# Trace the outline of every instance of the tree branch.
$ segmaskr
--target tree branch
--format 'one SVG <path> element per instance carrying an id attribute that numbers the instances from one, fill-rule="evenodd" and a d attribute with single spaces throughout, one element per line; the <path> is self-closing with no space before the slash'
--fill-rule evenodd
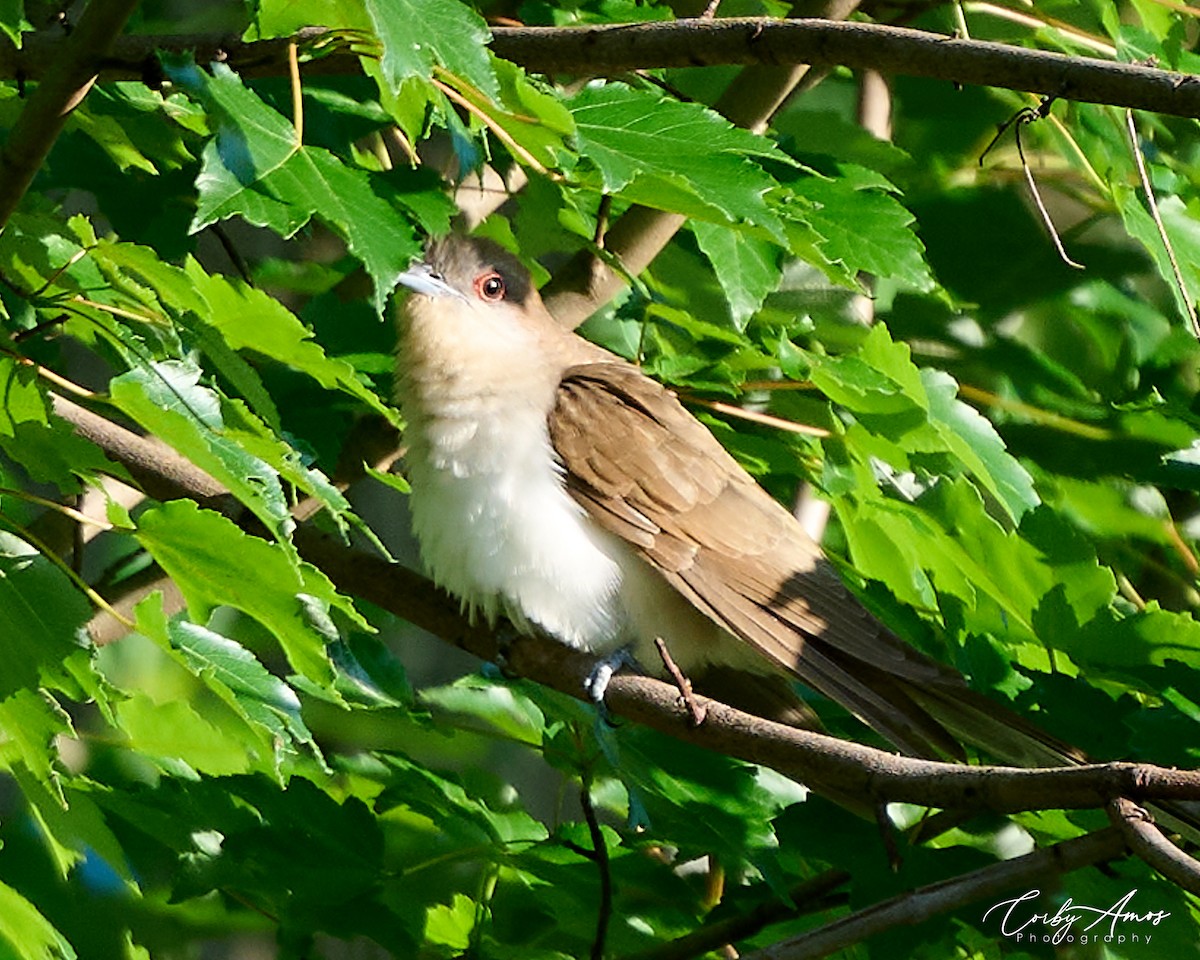
<path id="1" fill-rule="evenodd" d="M 941 35 L 907 28 L 816 19 L 704 18 L 647 23 L 554 28 L 547 27 L 493 28 L 492 51 L 537 73 L 613 74 L 655 67 L 685 67 L 742 64 L 776 65 L 815 64 L 877 70 L 883 74 L 927 77 L 960 84 L 985 85 L 1182 116 L 1200 117 L 1200 84 L 1194 76 L 1144 66 Z M 196 35 L 128 36 L 120 39 L 100 64 L 100 80 L 137 80 L 156 73 L 155 50 L 194 51 L 199 62 L 220 59 L 244 76 L 284 76 L 289 42 L 310 45 L 335 33 L 321 28 L 307 28 L 294 36 L 246 43 L 233 35 Z M 27 35 L 21 51 L 0 42 L 0 79 L 41 79 L 63 59 L 66 41 L 53 31 Z M 307 75 L 359 73 L 359 57 L 347 49 L 334 51 L 305 64 Z M 133 0 L 108 0 L 116 4 L 130 4 Z"/>
<path id="2" fill-rule="evenodd" d="M 742 960 L 815 960 L 890 929 L 905 925 L 912 926 L 974 902 L 994 897 L 1027 884 L 1044 882 L 1047 875 L 1061 875 L 1088 866 L 1125 856 L 1125 843 L 1120 831 L 1110 828 L 1072 839 L 944 881 L 913 890 L 873 905 L 821 927 L 744 956 Z"/>
<path id="3" fill-rule="evenodd" d="M 1100 808 L 1119 796 L 1139 800 L 1200 800 L 1200 773 L 1127 762 L 1033 769 L 962 765 L 898 756 L 887 751 L 758 718 L 706 697 L 696 698 L 708 709 L 704 724 L 697 728 L 674 687 L 654 678 L 621 674 L 612 678 L 605 700 L 615 713 L 701 747 L 769 767 L 826 791 L 854 796 L 870 803 L 909 802 L 935 807 L 1013 812 L 1022 810 Z M 293 538 L 302 556 L 323 571 L 343 591 L 373 603 L 486 661 L 496 661 L 501 653 L 496 631 L 463 617 L 456 601 L 415 571 L 361 552 L 305 524 L 298 527 Z M 55 411 L 127 468 L 138 482 L 152 482 L 160 498 L 191 497 L 207 508 L 226 506 L 223 496 L 212 497 L 216 481 L 188 463 L 173 463 L 168 475 L 132 452 L 147 440 L 78 406 L 59 401 Z M 585 700 L 585 682 L 595 664 L 593 658 L 544 636 L 522 636 L 504 643 L 505 661 L 516 674 Z"/>
<path id="4" fill-rule="evenodd" d="M 86 95 L 95 81 L 100 68 L 100 59 L 122 29 L 139 0 L 93 0 L 85 8 L 76 27 L 67 38 L 56 43 L 55 57 L 47 62 L 39 77 L 44 77 L 20 114 L 0 154 L 0 231 L 4 228 L 44 161 L 70 113 Z"/>
<path id="5" fill-rule="evenodd" d="M 770 925 L 830 907 L 837 896 L 836 891 L 851 879 L 850 874 L 840 870 L 830 870 L 794 886 L 788 891 L 787 898 L 769 901 L 744 914 L 705 924 L 691 933 L 638 953 L 627 956 L 623 960 L 691 960 L 729 944 L 748 938 Z"/>

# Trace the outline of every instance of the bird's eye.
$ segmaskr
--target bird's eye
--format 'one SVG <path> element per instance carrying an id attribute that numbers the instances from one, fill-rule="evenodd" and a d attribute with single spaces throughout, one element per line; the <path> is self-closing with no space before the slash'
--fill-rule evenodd
<path id="1" fill-rule="evenodd" d="M 475 290 L 480 299 L 489 302 L 498 302 L 504 299 L 506 292 L 506 285 L 500 274 L 495 271 L 490 271 L 477 277 L 474 283 Z"/>

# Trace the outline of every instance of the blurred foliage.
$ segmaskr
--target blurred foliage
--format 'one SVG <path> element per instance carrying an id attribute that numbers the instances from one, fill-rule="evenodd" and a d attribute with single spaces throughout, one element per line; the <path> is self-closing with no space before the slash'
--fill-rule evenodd
<path id="1" fill-rule="evenodd" d="M 402 509 L 402 482 L 371 471 L 346 495 L 332 480 L 369 418 L 392 421 L 390 295 L 425 235 L 449 229 L 455 209 L 444 179 L 394 148 L 401 139 L 445 160 L 453 175 L 522 165 L 531 181 L 480 228 L 518 247 L 540 276 L 591 242 L 598 218 L 638 203 L 688 216 L 687 225 L 630 292 L 591 318 L 583 330 L 689 394 L 742 399 L 775 416 L 826 428 L 824 440 L 706 415 L 706 422 L 770 491 L 788 500 L 806 483 L 834 506 L 824 544 L 864 600 L 904 637 L 964 671 L 974 685 L 1097 756 L 1196 766 L 1200 668 L 1197 347 L 1184 313 L 1200 292 L 1200 144 L 1194 120 L 1137 115 L 1137 138 L 1187 290 L 1180 290 L 1140 182 L 1123 110 L 1064 102 L 988 147 L 999 124 L 1037 101 L 1019 94 L 896 77 L 894 144 L 872 138 L 855 123 L 856 78 L 842 70 L 791 102 L 762 136 L 737 129 L 710 110 L 733 70 L 654 71 L 619 81 L 551 84 L 489 54 L 485 17 L 558 25 L 670 18 L 699 6 L 634 0 L 331 0 L 180 3 L 145 2 L 130 27 L 143 33 L 241 29 L 252 40 L 324 23 L 363 53 L 361 76 L 304 79 L 304 141 L 297 144 L 286 79 L 243 80 L 226 66 L 167 57 L 163 88 L 116 82 L 90 91 L 0 240 L 0 958 L 249 956 L 264 943 L 281 957 L 564 958 L 591 954 L 602 885 L 579 791 L 598 807 L 614 890 L 608 954 L 625 956 L 768 903 L 832 865 L 851 874 L 844 892 L 737 945 L 744 952 L 891 896 L 1099 826 L 1096 813 L 978 817 L 890 869 L 876 828 L 775 774 L 625 725 L 607 729 L 580 703 L 474 665 L 430 671 L 422 642 L 387 615 L 343 595 L 290 544 L 297 501 L 319 509 L 316 524 L 378 544 Z M 108 504 L 106 528 L 76 538 L 59 510 L 125 472 L 53 413 L 50 395 L 66 377 L 85 385 L 95 410 L 142 428 L 221 481 L 256 523 L 247 527 L 189 501 Z M 972 36 L 1196 70 L 1194 10 L 1173 3 L 1038 1 L 964 7 Z M 1198 938 L 1196 902 L 1134 861 L 1054 881 L 1057 899 L 1108 905 L 1136 887 L 1139 907 L 1171 913 L 1153 932 L 1158 956 L 1188 956 Z M 1049 957 L 1054 947 L 1006 939 L 981 905 L 847 949 L 846 957 Z M 100 594 L 112 601 L 150 586 L 124 638 L 97 649 L 86 632 Z M 897 2 L 866 7 L 878 19 L 949 31 L 958 6 Z M 1062 262 L 1026 189 L 1014 138 L 1018 132 L 1040 190 L 1077 270 Z M 0 1 L 0 31 L 15 38 L 62 5 Z M 1071 957 L 1148 957 L 1142 944 L 1074 944 Z M 0 135 L 26 103 L 17 83 L 0 83 Z M 786 3 L 723 3 L 720 14 L 786 14 Z M 184 597 L 182 613 L 164 606 L 164 575 Z M 709 888 L 717 866 L 726 880 L 721 903 Z M 830 728 L 864 734 L 831 709 Z"/>

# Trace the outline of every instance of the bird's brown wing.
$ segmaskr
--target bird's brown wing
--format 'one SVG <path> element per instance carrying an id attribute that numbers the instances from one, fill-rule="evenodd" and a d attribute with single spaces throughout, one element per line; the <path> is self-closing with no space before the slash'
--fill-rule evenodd
<path id="1" fill-rule="evenodd" d="M 821 693 L 845 706 L 904 750 L 920 754 L 961 752 L 953 738 L 911 695 L 914 686 L 965 689 L 960 677 L 896 639 L 863 609 L 795 519 L 753 481 L 715 439 L 669 392 L 628 364 L 613 362 L 575 366 L 565 373 L 549 423 L 552 442 L 566 471 L 568 488 L 596 522 L 625 540 L 703 614 Z"/>

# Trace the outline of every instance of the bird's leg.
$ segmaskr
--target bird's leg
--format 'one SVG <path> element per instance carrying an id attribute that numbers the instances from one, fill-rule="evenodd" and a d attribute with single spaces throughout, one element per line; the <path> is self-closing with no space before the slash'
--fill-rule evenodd
<path id="1" fill-rule="evenodd" d="M 707 713 L 707 707 L 696 699 L 691 682 L 683 673 L 672 658 L 664 641 L 656 636 L 655 643 L 661 659 L 680 693 L 681 698 L 691 714 L 694 727 L 699 727 L 705 720 Z"/>
<path id="2" fill-rule="evenodd" d="M 595 663 L 584 682 L 584 686 L 590 699 L 603 719 L 608 722 L 609 716 L 604 697 L 613 675 L 622 668 L 630 668 L 641 672 L 640 666 L 628 648 L 622 647 L 606 655 Z"/>
<path id="3" fill-rule="evenodd" d="M 515 626 L 506 620 L 497 624 L 493 631 L 493 635 L 496 646 L 496 653 L 493 662 L 496 668 L 503 677 L 510 679 L 516 675 L 509 669 L 510 651 L 521 635 Z"/>
<path id="4" fill-rule="evenodd" d="M 888 814 L 886 804 L 880 803 L 875 806 L 875 816 L 892 872 L 898 872 L 904 862 L 895 837 L 895 825 Z"/>

